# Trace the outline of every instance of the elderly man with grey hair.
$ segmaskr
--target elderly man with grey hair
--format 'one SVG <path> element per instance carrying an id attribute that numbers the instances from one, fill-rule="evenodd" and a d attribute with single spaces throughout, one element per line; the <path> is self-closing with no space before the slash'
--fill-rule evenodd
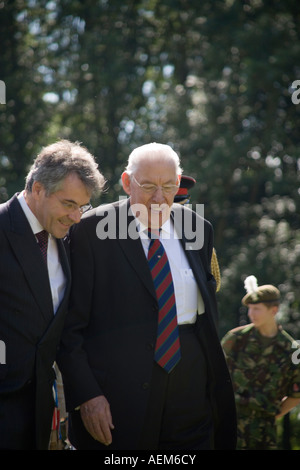
<path id="1" fill-rule="evenodd" d="M 102 190 L 105 181 L 98 169 L 94 157 L 78 143 L 62 140 L 44 148 L 35 160 L 26 179 L 25 189 L 0 206 L 0 339 L 5 348 L 5 355 L 0 361 L 0 449 L 15 449 L 19 450 L 48 449 L 54 405 L 53 393 L 54 371 L 53 367 L 67 309 L 71 280 L 67 249 L 64 240 L 71 226 L 79 222 L 83 213 L 89 208 L 91 196 Z"/>
<path id="2" fill-rule="evenodd" d="M 212 225 L 194 211 L 173 202 L 179 186 L 181 173 L 179 157 L 169 145 L 151 143 L 137 148 L 130 155 L 127 167 L 122 175 L 123 189 L 130 198 L 95 208 L 83 217 L 81 223 L 74 227 L 71 238 L 72 288 L 70 303 L 58 359 L 64 382 L 66 402 L 70 422 L 69 439 L 75 448 L 105 450 L 170 450 L 233 449 L 235 445 L 235 415 L 234 398 L 229 374 L 213 320 L 216 315 L 215 282 L 210 269 L 213 241 Z"/>

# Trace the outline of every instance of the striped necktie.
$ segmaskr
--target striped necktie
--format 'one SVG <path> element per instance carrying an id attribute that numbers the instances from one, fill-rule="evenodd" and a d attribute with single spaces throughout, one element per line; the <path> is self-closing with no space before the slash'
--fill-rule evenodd
<path id="1" fill-rule="evenodd" d="M 48 233 L 46 230 L 42 230 L 41 232 L 36 233 L 36 236 L 38 240 L 38 244 L 43 256 L 43 258 L 46 264 L 47 264 L 47 257 L 48 239 Z"/>
<path id="2" fill-rule="evenodd" d="M 175 298 L 173 282 L 170 268 L 167 256 L 163 246 L 158 238 L 151 238 L 155 235 L 149 231 L 148 235 L 151 240 L 149 246 L 148 261 L 156 292 L 159 307 L 158 326 L 158 330 L 155 351 L 155 361 L 169 373 L 176 366 L 180 359 L 181 355 L 177 319 L 177 315 Z"/>

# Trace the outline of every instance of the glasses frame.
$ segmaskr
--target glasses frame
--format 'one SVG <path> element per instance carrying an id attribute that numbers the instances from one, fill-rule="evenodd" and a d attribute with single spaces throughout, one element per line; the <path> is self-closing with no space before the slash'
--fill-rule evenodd
<path id="1" fill-rule="evenodd" d="M 176 194 L 178 190 L 180 185 L 178 184 L 172 184 L 163 186 L 159 186 L 151 183 L 147 183 L 147 185 L 152 186 L 154 187 L 149 189 L 146 189 L 144 184 L 140 184 L 136 179 L 133 173 L 131 176 L 131 177 L 137 185 L 138 185 L 140 189 L 146 193 L 151 194 L 153 194 L 160 188 L 164 194 L 172 194 L 173 192 Z M 165 189 L 165 187 L 168 187 L 168 190 Z"/>
<path id="2" fill-rule="evenodd" d="M 62 200 L 54 193 L 53 194 L 67 211 L 70 213 L 77 211 L 82 215 L 93 207 L 91 206 L 93 205 L 89 204 L 79 206 L 75 203 L 70 201 Z"/>

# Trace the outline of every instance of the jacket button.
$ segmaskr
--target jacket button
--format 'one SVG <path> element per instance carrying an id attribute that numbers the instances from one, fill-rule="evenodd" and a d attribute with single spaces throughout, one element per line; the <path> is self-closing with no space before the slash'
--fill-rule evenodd
<path id="1" fill-rule="evenodd" d="M 142 384 L 142 388 L 143 390 L 147 390 L 149 388 L 149 384 L 150 383 L 146 382 Z"/>
<path id="2" fill-rule="evenodd" d="M 148 351 L 152 351 L 154 347 L 153 343 L 147 343 L 146 348 Z"/>

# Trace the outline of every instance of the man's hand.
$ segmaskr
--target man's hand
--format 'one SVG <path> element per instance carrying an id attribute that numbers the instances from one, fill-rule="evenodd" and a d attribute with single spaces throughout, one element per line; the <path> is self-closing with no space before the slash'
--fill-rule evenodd
<path id="1" fill-rule="evenodd" d="M 94 398 L 82 404 L 80 408 L 81 417 L 86 428 L 93 438 L 98 441 L 105 445 L 110 445 L 112 441 L 111 431 L 114 427 L 112 422 L 112 418 L 109 404 L 105 397 L 102 395 Z"/>

